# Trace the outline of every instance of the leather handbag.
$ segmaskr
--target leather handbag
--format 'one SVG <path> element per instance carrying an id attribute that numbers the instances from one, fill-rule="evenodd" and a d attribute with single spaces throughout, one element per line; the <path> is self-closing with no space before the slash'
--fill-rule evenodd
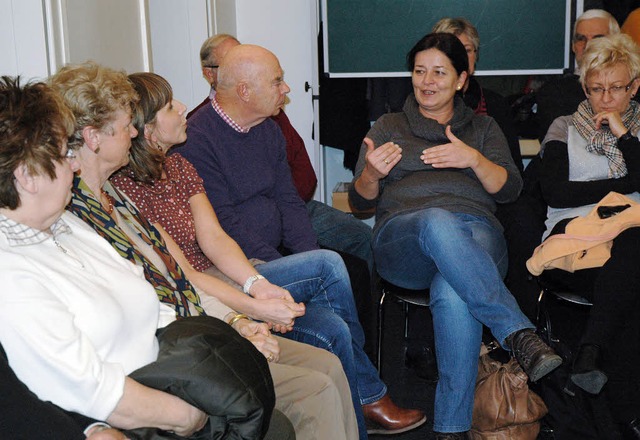
<path id="1" fill-rule="evenodd" d="M 475 440 L 535 440 L 540 430 L 540 419 L 546 415 L 548 411 L 546 405 L 540 397 L 528 388 L 528 377 L 514 358 L 505 364 L 492 359 L 489 355 L 484 355 L 479 358 L 479 369 L 476 383 L 472 425 L 469 437 Z"/>

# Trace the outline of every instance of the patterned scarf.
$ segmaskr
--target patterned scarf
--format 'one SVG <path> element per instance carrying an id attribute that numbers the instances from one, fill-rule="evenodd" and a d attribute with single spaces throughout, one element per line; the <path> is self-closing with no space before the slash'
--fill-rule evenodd
<path id="1" fill-rule="evenodd" d="M 579 134 L 588 142 L 587 147 L 587 151 L 600 155 L 605 155 L 609 163 L 609 178 L 618 178 L 626 176 L 627 172 L 627 168 L 622 154 L 617 145 L 618 140 L 607 125 L 601 125 L 600 129 L 596 130 L 595 122 L 593 118 L 595 115 L 591 106 L 588 100 L 584 100 L 579 106 L 577 111 L 572 115 L 572 121 Z M 636 134 L 640 128 L 640 107 L 637 102 L 631 101 L 629 106 L 622 116 L 622 121 L 625 126 L 629 128 L 630 132 Z"/>
<path id="2" fill-rule="evenodd" d="M 155 227 L 146 220 L 132 203 L 118 192 L 108 181 L 103 188 L 114 198 L 114 209 L 138 232 L 138 236 L 146 243 L 151 246 L 164 262 L 176 288 L 162 274 L 133 244 L 111 216 L 105 211 L 100 202 L 95 198 L 86 184 L 80 177 L 76 175 L 73 185 L 71 202 L 67 209 L 91 226 L 100 235 L 107 240 L 118 253 L 124 258 L 143 268 L 145 277 L 154 287 L 160 301 L 174 307 L 178 319 L 190 316 L 189 303 L 193 304 L 200 315 L 206 315 L 201 306 L 199 296 L 167 249 L 164 241 Z"/>

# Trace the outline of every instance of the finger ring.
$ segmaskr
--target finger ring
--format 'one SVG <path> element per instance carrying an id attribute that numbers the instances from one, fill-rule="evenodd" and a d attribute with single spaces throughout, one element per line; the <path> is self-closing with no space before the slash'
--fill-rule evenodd
<path id="1" fill-rule="evenodd" d="M 269 356 L 267 358 L 268 362 L 272 362 L 274 359 L 274 358 L 273 354 L 269 354 Z"/>
<path id="2" fill-rule="evenodd" d="M 384 161 L 387 165 L 388 164 L 391 162 L 386 158 L 385 157 Z"/>

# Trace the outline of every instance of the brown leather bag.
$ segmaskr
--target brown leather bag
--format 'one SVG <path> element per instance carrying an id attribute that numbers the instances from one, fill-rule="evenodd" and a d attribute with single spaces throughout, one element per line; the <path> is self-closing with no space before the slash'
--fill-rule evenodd
<path id="1" fill-rule="evenodd" d="M 476 440 L 535 440 L 540 430 L 540 419 L 546 415 L 548 411 L 546 405 L 540 397 L 529 389 L 527 382 L 528 377 L 514 358 L 505 364 L 494 360 L 486 354 L 479 358 L 479 369 L 476 385 L 473 412 L 472 428 L 470 432 L 470 438 Z"/>

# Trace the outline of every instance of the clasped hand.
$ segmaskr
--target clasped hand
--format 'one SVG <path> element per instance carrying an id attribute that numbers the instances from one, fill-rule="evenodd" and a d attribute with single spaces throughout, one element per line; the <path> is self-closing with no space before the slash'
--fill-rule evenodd
<path id="1" fill-rule="evenodd" d="M 277 362 L 279 359 L 280 348 L 277 340 L 270 332 L 267 324 L 243 319 L 241 319 L 234 324 L 234 328 L 238 331 L 238 333 L 248 340 L 271 362 Z"/>
<path id="2" fill-rule="evenodd" d="M 252 287 L 251 294 L 256 300 L 256 311 L 251 315 L 255 318 L 267 322 L 270 328 L 274 331 L 280 333 L 285 333 L 292 330 L 296 318 L 305 314 L 305 305 L 302 303 L 296 303 L 291 295 L 287 290 L 272 284 L 265 279 L 257 281 Z"/>

